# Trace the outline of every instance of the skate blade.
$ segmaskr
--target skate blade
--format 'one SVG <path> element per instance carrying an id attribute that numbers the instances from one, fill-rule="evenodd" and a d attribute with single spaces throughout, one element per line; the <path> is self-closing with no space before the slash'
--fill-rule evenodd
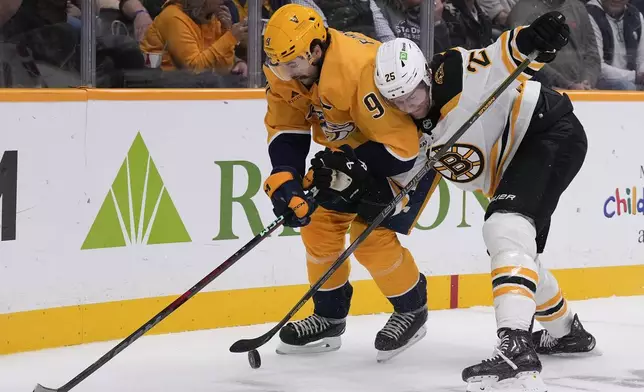
<path id="1" fill-rule="evenodd" d="M 543 354 L 538 354 L 543 356 L 542 358 L 548 357 L 569 358 L 579 358 L 592 357 L 603 356 L 603 351 L 595 347 L 593 350 L 586 352 L 563 353 Z"/>
<path id="2" fill-rule="evenodd" d="M 397 349 L 388 351 L 378 351 L 376 358 L 378 363 L 382 363 L 387 362 L 415 344 L 419 341 L 426 335 L 427 331 L 426 327 L 424 324 L 409 341 L 403 346 Z"/>
<path id="3" fill-rule="evenodd" d="M 291 345 L 281 342 L 277 348 L 275 353 L 282 355 L 314 354 L 335 351 L 341 347 L 341 339 L 339 335 L 338 337 L 332 337 L 324 338 L 318 341 L 301 346 Z"/>
<path id="4" fill-rule="evenodd" d="M 547 392 L 548 390 L 539 373 L 537 372 L 521 372 L 523 373 L 518 373 L 516 377 L 499 381 L 498 380 L 498 376 L 488 376 L 472 377 L 469 381 L 465 392 L 493 392 L 497 391 L 512 392 Z"/>

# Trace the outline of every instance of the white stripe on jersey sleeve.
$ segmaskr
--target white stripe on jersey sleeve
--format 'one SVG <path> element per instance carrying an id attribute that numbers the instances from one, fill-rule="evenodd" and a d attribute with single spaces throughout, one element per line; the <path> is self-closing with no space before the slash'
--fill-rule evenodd
<path id="1" fill-rule="evenodd" d="M 505 79 L 517 69 L 526 56 L 519 51 L 516 45 L 516 35 L 523 27 L 518 28 L 504 32 L 495 42 L 483 49 L 466 50 L 458 48 L 463 56 L 464 85 L 479 86 L 478 88 L 484 91 L 490 91 L 498 86 L 501 81 Z M 544 64 L 535 61 L 523 72 L 519 76 L 513 84 L 514 88 L 522 83 L 530 79 L 535 72 L 542 68 Z"/>

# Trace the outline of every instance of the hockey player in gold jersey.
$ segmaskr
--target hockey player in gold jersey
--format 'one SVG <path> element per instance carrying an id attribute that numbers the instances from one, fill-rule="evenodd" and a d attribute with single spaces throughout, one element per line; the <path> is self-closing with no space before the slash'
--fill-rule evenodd
<path id="1" fill-rule="evenodd" d="M 490 46 L 475 50 L 455 48 L 435 56 L 430 66 L 414 42 L 404 39 L 389 41 L 379 48 L 374 79 L 388 105 L 409 113 L 431 140 L 430 152 L 439 149 L 504 80 L 535 50 L 540 52 L 536 59 L 463 135 L 449 152 L 433 167 L 448 180 L 464 190 L 481 190 L 491 198 L 485 217 L 483 236 L 491 261 L 491 277 L 499 343 L 493 356 L 463 371 L 463 380 L 471 384 L 468 390 L 484 390 L 485 385 L 516 377 L 526 390 L 541 392 L 545 390 L 540 374 L 542 367 L 537 354 L 584 352 L 594 350 L 595 341 L 568 307 L 555 278 L 537 259 L 544 250 L 552 215 L 560 197 L 579 171 L 585 158 L 587 143 L 585 131 L 573 112 L 573 107 L 568 97 L 528 80 L 567 43 L 569 31 L 562 13 L 552 12 L 542 16 L 530 25 L 505 32 Z M 424 83 L 409 82 L 408 76 L 418 72 L 425 74 Z M 545 329 L 531 334 L 533 318 L 540 322 Z"/>
<path id="2" fill-rule="evenodd" d="M 347 230 L 352 241 L 364 231 L 368 224 L 415 174 L 426 160 L 424 135 L 406 114 L 386 106 L 373 81 L 376 54 L 380 43 L 360 34 L 344 33 L 324 26 L 322 18 L 311 9 L 300 5 L 290 4 L 278 9 L 265 26 L 263 42 L 267 60 L 263 68 L 267 81 L 266 94 L 268 105 L 265 123 L 268 134 L 268 149 L 273 169 L 264 186 L 278 216 L 287 213 L 286 225 L 301 228 L 309 282 L 315 283 L 344 250 Z M 379 360 L 389 359 L 424 336 L 427 313 L 426 278 L 419 270 L 411 253 L 401 245 L 396 233 L 409 234 L 441 176 L 431 174 L 426 176 L 383 224 L 372 232 L 356 250 L 355 257 L 369 272 L 382 293 L 393 305 L 394 312 L 375 340 Z M 280 332 L 281 343 L 278 353 L 318 352 L 339 349 L 340 335 L 344 332 L 353 289 L 349 282 L 350 266 L 347 260 L 313 297 L 314 313 L 303 320 L 288 323 Z M 305 164 L 312 140 L 327 148 L 315 155 L 304 187 Z M 316 189 L 315 199 L 305 193 L 305 188 Z"/>

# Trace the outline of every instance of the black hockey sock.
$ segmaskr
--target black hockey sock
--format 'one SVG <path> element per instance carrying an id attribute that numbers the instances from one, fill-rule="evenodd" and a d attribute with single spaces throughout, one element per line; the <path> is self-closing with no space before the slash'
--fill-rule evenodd
<path id="1" fill-rule="evenodd" d="M 346 284 L 334 290 L 322 291 L 318 291 L 313 295 L 314 307 L 314 313 L 323 317 L 335 319 L 343 319 L 347 317 L 349 311 L 351 299 L 353 292 L 353 287 L 348 281 Z"/>
<path id="2" fill-rule="evenodd" d="M 426 306 L 427 302 L 427 281 L 425 276 L 420 272 L 418 282 L 414 287 L 404 294 L 396 297 L 388 297 L 388 299 L 392 304 L 396 313 L 406 313 L 415 311 Z"/>

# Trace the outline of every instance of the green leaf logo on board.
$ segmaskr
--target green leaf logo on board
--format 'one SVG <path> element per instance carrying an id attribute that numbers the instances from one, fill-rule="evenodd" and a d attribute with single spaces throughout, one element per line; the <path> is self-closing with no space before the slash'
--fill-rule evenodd
<path id="1" fill-rule="evenodd" d="M 185 227 L 140 133 L 138 133 L 124 160 L 108 193 L 82 246 L 82 250 L 121 247 L 137 245 L 146 245 L 191 242 L 191 239 Z"/>

